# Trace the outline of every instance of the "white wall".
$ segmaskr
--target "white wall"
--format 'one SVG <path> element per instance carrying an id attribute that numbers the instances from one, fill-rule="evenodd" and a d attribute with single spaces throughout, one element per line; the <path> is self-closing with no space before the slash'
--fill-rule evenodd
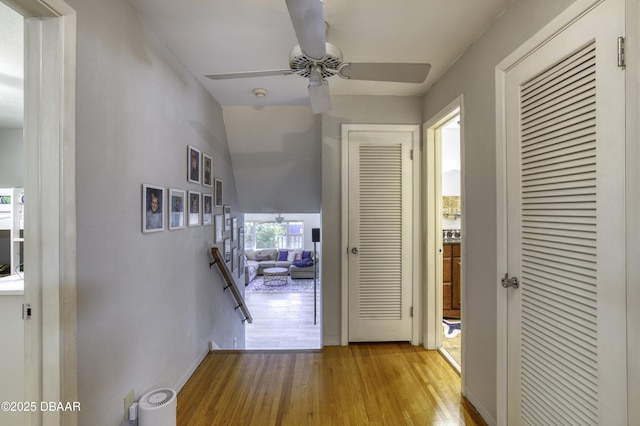
<path id="1" fill-rule="evenodd" d="M 499 62 L 573 2 L 573 0 L 518 0 L 493 25 L 424 96 L 422 121 L 426 121 L 460 95 L 464 94 L 464 133 L 465 143 L 463 155 L 465 159 L 466 215 L 465 241 L 467 245 L 465 290 L 467 301 L 465 323 L 465 358 L 466 394 L 491 424 L 495 422 L 496 412 L 496 302 L 498 287 L 496 265 L 496 226 L 495 101 L 495 67 Z"/>
<path id="2" fill-rule="evenodd" d="M 322 272 L 323 322 L 323 345 L 339 345 L 341 340 L 341 255 L 342 251 L 341 240 L 341 124 L 421 124 L 421 97 L 398 97 L 386 96 L 382 97 L 364 96 L 332 96 L 332 110 L 323 114 L 322 121 L 322 221 L 323 225 L 321 235 L 323 257 L 320 263 Z"/>
<path id="3" fill-rule="evenodd" d="M 244 327 L 229 292 L 223 292 L 219 271 L 209 268 L 208 250 L 213 240 L 212 226 L 145 234 L 141 232 L 141 187 L 143 183 L 212 193 L 212 189 L 186 182 L 187 145 L 192 145 L 214 158 L 214 176 L 225 180 L 225 203 L 233 207 L 232 216 L 238 215 L 237 198 L 221 108 L 195 79 L 143 25 L 125 0 L 67 0 L 78 13 L 77 83 L 77 217 L 78 392 L 82 408 L 78 420 L 79 425 L 128 425 L 123 416 L 123 398 L 133 388 L 137 397 L 158 386 L 176 387 L 185 381 L 197 362 L 206 354 L 211 338 L 223 349 L 232 349 L 234 338 L 244 343 Z"/>
<path id="4" fill-rule="evenodd" d="M 0 156 L 1 160 L 0 173 L 0 187 L 6 188 L 17 187 L 23 187 L 24 183 L 24 166 L 23 143 L 23 128 L 0 128 Z"/>
<path id="5" fill-rule="evenodd" d="M 286 212 L 309 213 L 320 213 L 321 203 L 321 127 L 320 115 L 313 115 L 310 108 L 305 106 L 274 106 L 261 108 L 247 107 L 224 107 L 224 120 L 228 130 L 228 136 L 234 172 L 238 189 L 240 207 L 243 211 L 271 213 Z"/>

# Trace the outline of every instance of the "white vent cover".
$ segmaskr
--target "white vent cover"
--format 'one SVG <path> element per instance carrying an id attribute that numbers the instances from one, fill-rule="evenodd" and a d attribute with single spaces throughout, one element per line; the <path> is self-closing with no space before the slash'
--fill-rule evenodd
<path id="1" fill-rule="evenodd" d="M 153 390 L 142 396 L 139 402 L 139 426 L 176 426 L 176 412 L 177 402 L 176 393 L 173 389 L 167 388 L 163 388 Z"/>

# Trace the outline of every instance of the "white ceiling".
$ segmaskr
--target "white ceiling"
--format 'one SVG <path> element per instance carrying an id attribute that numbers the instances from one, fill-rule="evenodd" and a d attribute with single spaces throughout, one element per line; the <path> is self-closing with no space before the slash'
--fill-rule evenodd
<path id="1" fill-rule="evenodd" d="M 10 9 L 0 1 L 0 128 L 21 128 L 23 121 L 23 17 Z"/>
<path id="2" fill-rule="evenodd" d="M 278 69 L 287 69 L 289 51 L 297 42 L 284 0 L 127 0 L 166 45 L 207 89 L 222 106 L 279 105 L 308 105 L 307 80 L 294 75 L 214 81 L 203 76 L 208 74 Z M 329 79 L 332 95 L 422 95 L 434 83 L 513 0 L 324 0 L 324 17 L 329 26 L 326 40 L 342 49 L 345 62 L 424 62 L 433 64 L 429 75 L 424 84 L 348 81 L 336 76 Z M 262 99 L 252 95 L 252 88 L 266 88 L 270 93 Z"/>

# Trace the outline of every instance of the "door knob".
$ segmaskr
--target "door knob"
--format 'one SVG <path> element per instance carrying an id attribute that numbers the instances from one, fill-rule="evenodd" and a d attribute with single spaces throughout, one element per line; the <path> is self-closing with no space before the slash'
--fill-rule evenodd
<path id="1" fill-rule="evenodd" d="M 358 254 L 359 252 L 358 248 L 354 247 L 355 248 L 352 248 L 351 252 L 354 254 Z"/>

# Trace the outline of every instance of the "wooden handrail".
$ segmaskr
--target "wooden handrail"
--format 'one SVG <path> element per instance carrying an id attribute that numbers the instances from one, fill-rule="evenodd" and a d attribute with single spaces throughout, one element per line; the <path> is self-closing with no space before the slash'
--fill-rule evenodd
<path id="1" fill-rule="evenodd" d="M 216 263 L 226 283 L 226 285 L 223 290 L 230 289 L 233 296 L 237 304 L 234 309 L 240 309 L 244 317 L 243 322 L 247 321 L 252 324 L 252 317 L 245 303 L 243 296 L 234 279 L 232 273 L 228 268 L 224 259 L 218 247 L 212 247 L 210 253 L 213 261 L 210 264 L 210 268 Z M 244 265 L 239 265 L 239 267 L 244 267 Z"/>

